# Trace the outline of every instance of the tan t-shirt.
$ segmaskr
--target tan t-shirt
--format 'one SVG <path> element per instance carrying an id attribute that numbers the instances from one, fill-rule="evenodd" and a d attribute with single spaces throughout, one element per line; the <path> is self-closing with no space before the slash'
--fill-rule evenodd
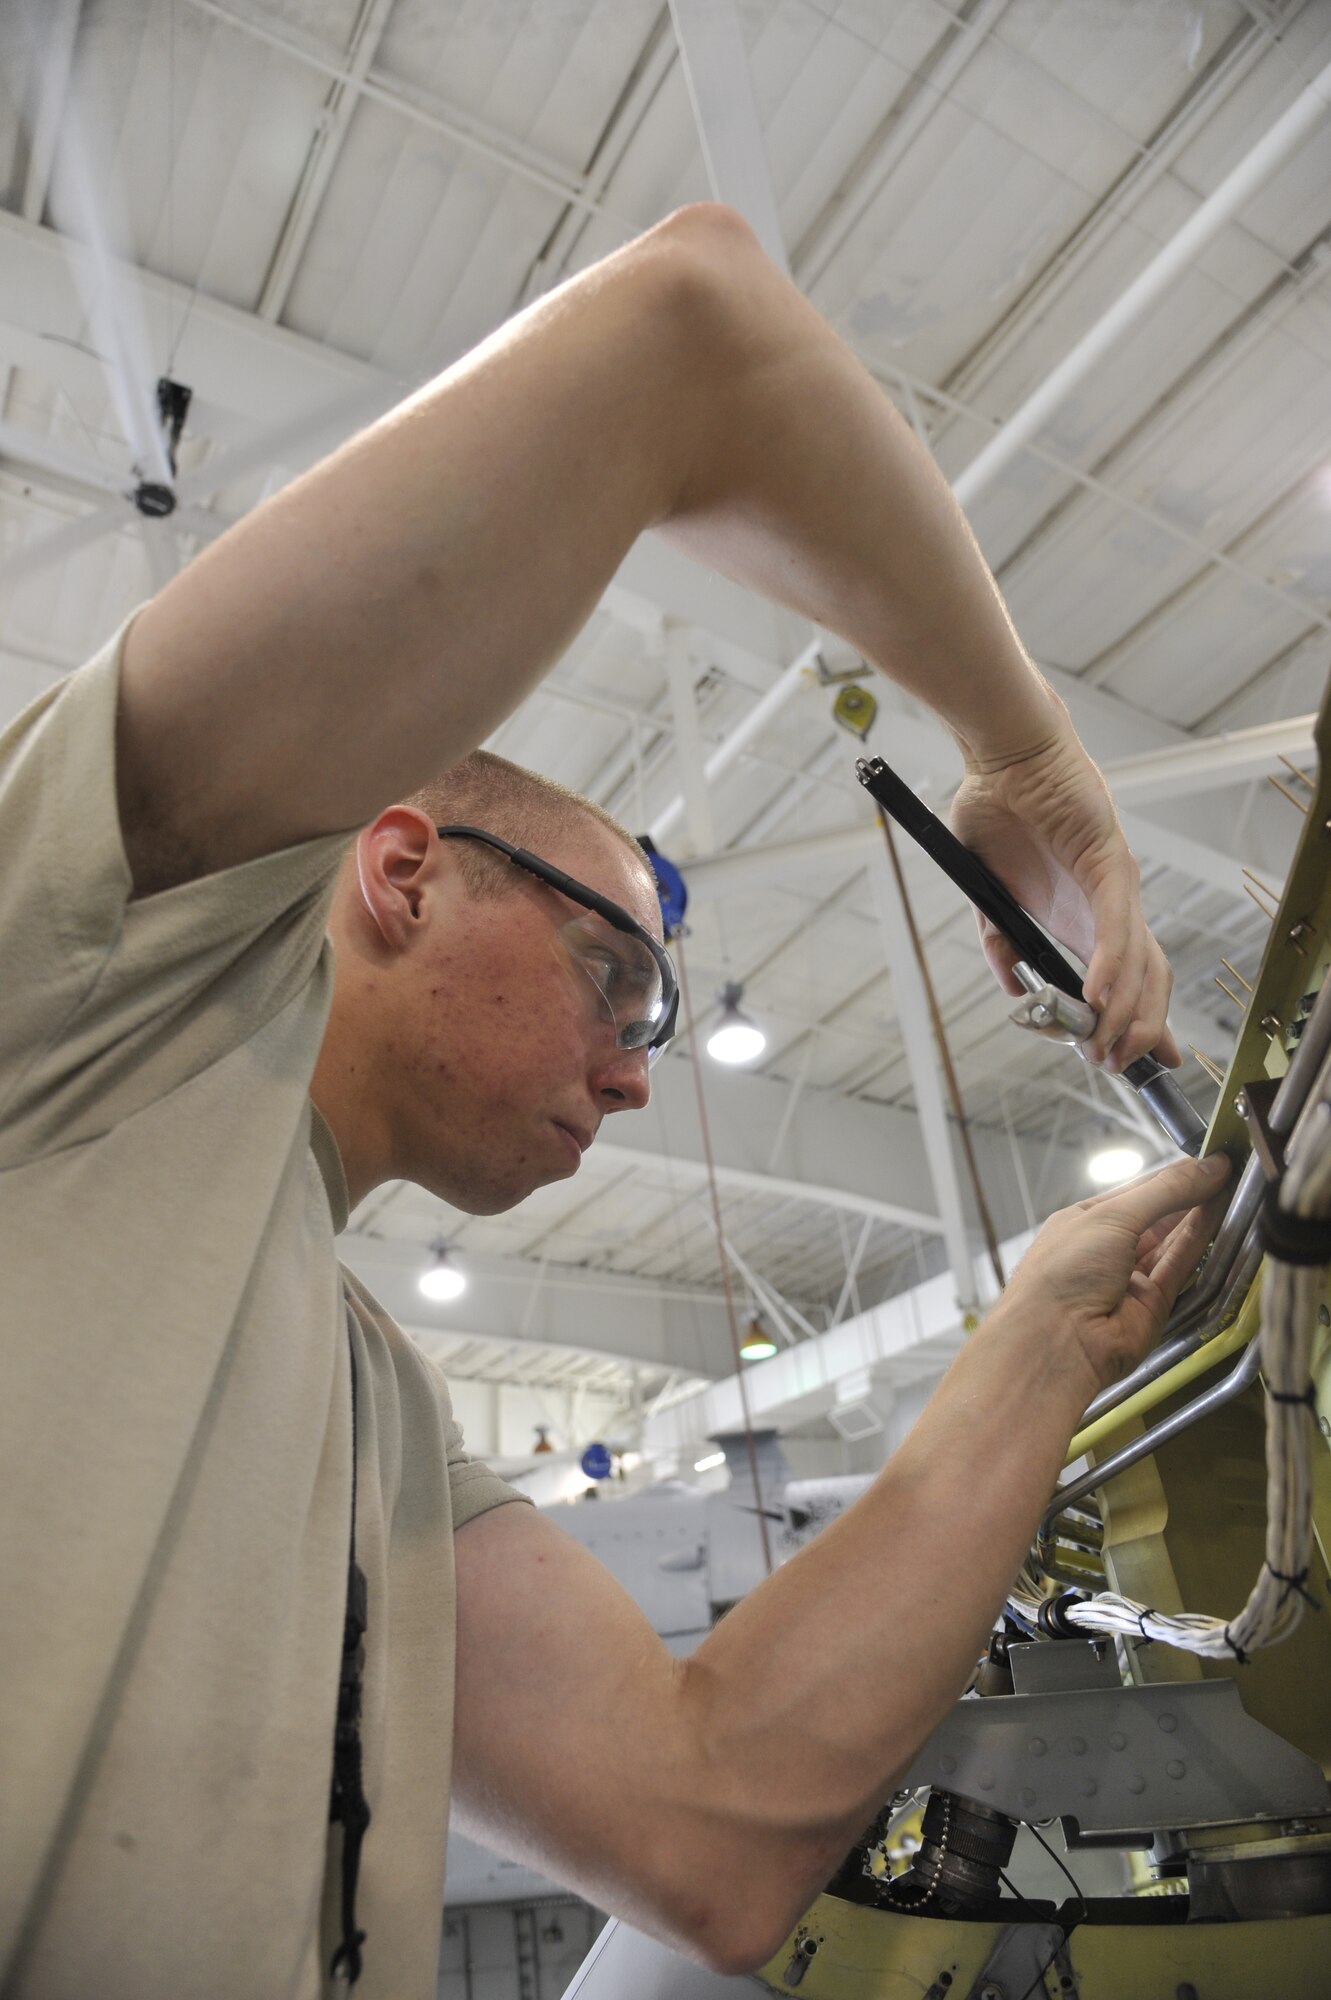
<path id="1" fill-rule="evenodd" d="M 132 903 L 113 783 L 119 640 L 0 735 L 0 1699 L 0 1993 L 37 2000 L 304 2000 L 323 1991 L 338 1929 L 339 1829 L 328 1829 L 332 1742 L 345 1595 L 351 1496 L 350 1313 L 359 1374 L 357 1552 L 370 1589 L 363 1732 L 369 1825 L 356 1910 L 367 1939 L 360 1992 L 369 2000 L 426 2000 L 436 1980 L 453 1721 L 454 1529 L 483 1509 L 520 1497 L 464 1452 L 443 1379 L 335 1258 L 348 1200 L 334 1139 L 307 1096 L 333 983 L 325 914 L 346 835 L 322 838 Z"/>

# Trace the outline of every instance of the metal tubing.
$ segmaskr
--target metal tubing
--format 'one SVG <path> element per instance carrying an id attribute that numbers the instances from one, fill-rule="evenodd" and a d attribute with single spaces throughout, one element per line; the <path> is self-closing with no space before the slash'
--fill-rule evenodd
<path id="1" fill-rule="evenodd" d="M 1113 1409 L 1232 1322 L 1224 1317 L 1234 1292 L 1228 1281 L 1237 1262 L 1251 1254 L 1250 1236 L 1266 1185 L 1260 1161 L 1253 1154 L 1246 1162 L 1201 1279 L 1166 1325 L 1165 1342 L 1131 1373 L 1096 1396 L 1086 1410 L 1083 1427 Z M 1331 1042 L 1331 981 L 1325 981 L 1272 1104 L 1269 1125 L 1279 1135 L 1292 1131 Z M 1211 1310 L 1224 1295 L 1218 1315 Z"/>
<path id="2" fill-rule="evenodd" d="M 1205 1298 L 1200 1296 L 1173 1339 L 1163 1342 L 1134 1370 L 1094 1398 L 1086 1411 L 1081 1431 L 1116 1408 L 1229 1327 L 1241 1306 L 1259 1260 L 1252 1224 L 1237 1253 L 1228 1254 L 1225 1264 L 1216 1266 L 1215 1283 L 1207 1282 Z"/>
<path id="3" fill-rule="evenodd" d="M 1066 1508 L 1144 1458 L 1197 1421 L 1231 1401 L 1257 1377 L 1260 1361 L 1260 1342 L 1254 1337 L 1248 1344 L 1235 1367 L 1219 1383 L 1058 1491 L 1037 1530 L 1037 1547 L 1041 1552 L 1052 1543 L 1054 1522 Z"/>

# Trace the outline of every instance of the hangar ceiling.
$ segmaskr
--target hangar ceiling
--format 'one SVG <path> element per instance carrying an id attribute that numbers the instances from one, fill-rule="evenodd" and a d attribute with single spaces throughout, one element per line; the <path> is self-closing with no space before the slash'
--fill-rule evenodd
<path id="1" fill-rule="evenodd" d="M 276 0 L 2 0 L 0 7 L 0 714 L 6 719 L 78 663 L 196 549 L 378 410 L 458 357 L 511 313 L 684 202 L 718 191 L 766 222 L 795 279 L 854 348 L 954 481 L 1023 636 L 1109 773 L 1142 868 L 1146 908 L 1176 968 L 1179 1039 L 1223 1058 L 1240 1017 L 1214 976 L 1255 964 L 1266 933 L 1257 884 L 1280 882 L 1299 815 L 1267 780 L 1304 760 L 1331 653 L 1331 10 L 1317 0 L 734 0 Z M 692 890 L 686 964 L 702 1037 L 731 978 L 769 1038 L 754 1072 L 704 1074 L 731 1277 L 795 1341 L 942 1268 L 949 1201 L 921 1164 L 936 1076 L 909 1048 L 909 968 L 889 961 L 875 880 L 881 860 L 824 677 L 856 666 L 846 649 L 645 538 L 550 678 L 498 731 L 491 746 L 589 793 L 683 864 Z M 353 1218 L 348 1262 L 407 1267 L 441 1230 L 476 1280 L 463 1302 L 414 1312 L 461 1368 L 492 1380 L 597 1385 L 631 1399 L 725 1372 L 719 1265 L 686 1034 L 655 1072 L 654 1106 L 609 1128 L 580 1173 L 499 1218 L 462 1218 L 405 1184 L 380 1189 Z M 1072 1058 L 1010 1028 L 960 900 L 913 852 L 902 860 L 1001 1235 L 1079 1191 L 1087 1147 L 1134 1111 Z M 926 712 L 883 685 L 871 744 L 942 808 L 958 766 Z M 162 374 L 191 387 L 173 515 L 146 520 L 128 496 L 154 469 L 153 386 Z M 1164 255 L 1159 289 L 995 466 L 982 456 Z M 1300 104 L 1301 129 L 1190 255 L 1178 244 Z M 1184 1084 L 1204 1108 L 1213 1087 L 1190 1056 Z"/>

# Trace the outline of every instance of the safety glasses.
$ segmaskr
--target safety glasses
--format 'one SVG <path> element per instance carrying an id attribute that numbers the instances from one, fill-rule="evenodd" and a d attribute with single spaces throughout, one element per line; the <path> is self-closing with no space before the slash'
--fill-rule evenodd
<path id="1" fill-rule="evenodd" d="M 672 961 L 663 947 L 623 908 L 541 858 L 485 830 L 462 824 L 436 827 L 439 838 L 468 838 L 484 843 L 588 912 L 560 926 L 555 934 L 564 958 L 591 982 L 614 1027 L 616 1046 L 628 1049 L 647 1047 L 649 1065 L 675 1033 L 678 1005 L 678 984 Z"/>

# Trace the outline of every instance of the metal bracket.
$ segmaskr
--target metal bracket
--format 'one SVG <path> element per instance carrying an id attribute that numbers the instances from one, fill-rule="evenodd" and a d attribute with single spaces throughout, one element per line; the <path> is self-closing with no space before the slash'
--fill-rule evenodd
<path id="1" fill-rule="evenodd" d="M 1098 1023 L 1098 1016 L 1089 1005 L 1044 982 L 1027 962 L 1022 961 L 1013 966 L 1014 974 L 1026 990 L 1026 996 L 1008 1017 L 1016 1025 L 1060 1043 L 1074 1046 L 1086 1040 L 1093 1034 Z"/>
<path id="2" fill-rule="evenodd" d="M 1130 1846 L 1149 1845 L 1157 1831 L 1331 1815 L 1331 1791 L 1318 1764 L 1247 1714 L 1233 1679 L 1206 1682 L 1067 1688 L 1062 1691 L 963 1698 L 920 1750 L 902 1781 L 906 1787 L 938 1786 L 1025 1821 L 1061 1818 L 1067 1839 Z"/>
<path id="3" fill-rule="evenodd" d="M 1009 1924 L 1003 1929 L 983 1966 L 968 1990 L 964 2000 L 1025 2000 L 1034 1993 L 1045 1994 L 1043 1975 L 1053 1967 L 1065 1943 L 1065 1933 L 1058 1925 L 1029 1922 Z"/>
<path id="4" fill-rule="evenodd" d="M 1279 1089 L 1281 1079 L 1259 1078 L 1243 1085 L 1235 1099 L 1235 1108 L 1247 1125 L 1254 1151 L 1268 1183 L 1278 1182 L 1283 1174 L 1285 1163 L 1285 1136 L 1274 1131 L 1270 1122 L 1270 1114 Z"/>

